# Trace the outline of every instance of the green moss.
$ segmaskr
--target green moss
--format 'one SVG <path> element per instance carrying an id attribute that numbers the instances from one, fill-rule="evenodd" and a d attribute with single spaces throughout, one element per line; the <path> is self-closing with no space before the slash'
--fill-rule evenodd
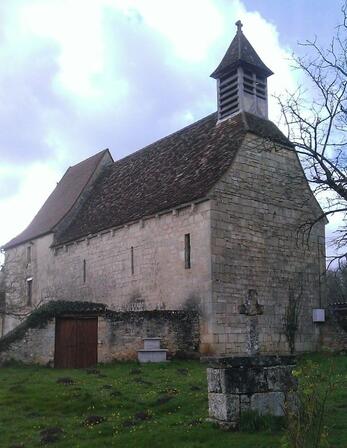
<path id="1" fill-rule="evenodd" d="M 57 300 L 59 301 L 51 301 L 37 308 L 20 324 L 13 330 L 0 339 L 0 352 L 6 350 L 13 343 L 23 338 L 29 329 L 42 328 L 46 326 L 49 320 L 54 319 L 52 318 L 68 314 L 97 314 L 104 313 L 106 309 L 106 305 L 89 302 L 69 301 Z"/>
<path id="2" fill-rule="evenodd" d="M 29 329 L 39 328 L 43 328 L 47 325 L 48 321 L 56 317 L 67 315 L 92 314 L 103 315 L 108 319 L 115 322 L 127 322 L 139 325 L 141 321 L 150 319 L 168 321 L 178 325 L 181 329 L 187 328 L 189 338 L 191 338 L 191 325 L 198 320 L 198 312 L 190 310 L 160 310 L 132 311 L 126 312 L 108 310 L 105 304 L 77 301 L 68 301 L 59 300 L 55 301 L 51 301 L 34 310 L 26 319 L 13 330 L 0 339 L 0 352 L 7 350 L 11 344 L 23 338 Z"/>
<path id="3" fill-rule="evenodd" d="M 198 317 L 198 312 L 190 310 L 155 310 L 133 311 L 118 311 L 106 310 L 105 317 L 113 321 L 128 321 L 126 322 L 137 321 L 143 319 L 163 319 L 172 321 L 185 322 L 190 322 L 195 321 Z"/>

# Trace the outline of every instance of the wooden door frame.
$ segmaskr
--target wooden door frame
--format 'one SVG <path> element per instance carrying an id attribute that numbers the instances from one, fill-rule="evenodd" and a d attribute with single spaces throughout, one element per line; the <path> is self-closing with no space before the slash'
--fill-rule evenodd
<path id="1" fill-rule="evenodd" d="M 98 336 L 99 318 L 98 320 L 99 315 L 94 313 L 92 314 L 65 314 L 60 316 L 56 316 L 55 319 L 55 331 L 54 352 L 54 368 L 58 368 L 60 367 L 56 367 L 56 363 L 57 343 L 57 332 L 58 324 L 57 324 L 59 320 L 75 320 L 73 321 L 82 320 L 96 319 L 96 362 L 98 362 Z"/>

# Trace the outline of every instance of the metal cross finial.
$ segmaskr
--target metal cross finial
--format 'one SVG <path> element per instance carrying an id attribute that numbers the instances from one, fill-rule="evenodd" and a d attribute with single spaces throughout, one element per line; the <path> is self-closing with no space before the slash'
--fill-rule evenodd
<path id="1" fill-rule="evenodd" d="M 243 26 L 241 21 L 239 19 L 235 24 L 237 26 L 237 30 L 238 34 L 240 32 L 242 32 L 242 26 Z"/>

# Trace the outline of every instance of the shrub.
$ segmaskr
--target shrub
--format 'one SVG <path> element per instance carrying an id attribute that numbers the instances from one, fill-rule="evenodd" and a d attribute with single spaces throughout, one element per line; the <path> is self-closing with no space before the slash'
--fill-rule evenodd
<path id="1" fill-rule="evenodd" d="M 291 394 L 291 400 L 288 400 L 285 406 L 286 428 L 285 434 L 282 440 L 282 448 L 321 448 L 329 446 L 327 438 L 328 434 L 328 429 L 325 423 L 325 419 L 327 411 L 327 400 L 331 393 L 337 386 L 342 378 L 334 374 L 334 366 L 332 363 L 327 370 L 323 371 L 320 365 L 311 361 L 307 361 L 299 368 L 292 373 L 298 380 L 298 387 L 297 391 Z"/>

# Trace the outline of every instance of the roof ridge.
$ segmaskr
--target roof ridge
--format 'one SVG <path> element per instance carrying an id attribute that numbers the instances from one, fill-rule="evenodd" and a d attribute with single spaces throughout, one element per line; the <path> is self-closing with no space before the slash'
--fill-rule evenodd
<path id="1" fill-rule="evenodd" d="M 96 158 L 97 158 L 99 155 L 101 160 L 102 157 L 100 156 L 103 155 L 108 151 L 109 153 L 109 148 L 106 148 L 88 157 L 73 165 L 70 165 L 68 169 L 71 168 L 77 167 L 78 166 L 91 159 Z"/>
<path id="2" fill-rule="evenodd" d="M 70 207 L 65 213 L 58 221 L 56 224 L 51 227 L 51 231 L 54 231 L 73 209 L 80 199 L 84 193 L 94 175 L 99 167 L 103 157 L 110 150 L 106 149 L 94 155 L 95 158 L 96 158 L 97 162 L 94 167 L 90 172 L 89 176 L 86 180 L 84 185 L 80 192 L 75 199 L 75 200 L 71 205 Z M 81 162 L 79 163 L 84 163 L 93 157 L 93 156 L 88 158 Z M 78 164 L 71 167 L 73 168 L 80 164 Z M 96 156 L 100 156 L 99 158 L 95 157 Z M 112 161 L 113 159 L 110 153 Z M 70 166 L 69 169 L 71 168 Z"/>
<path id="3" fill-rule="evenodd" d="M 46 200 L 23 231 L 2 246 L 2 248 L 6 250 L 11 247 L 21 244 L 54 231 L 57 227 L 73 208 L 87 186 L 104 156 L 108 153 L 113 161 L 110 151 L 107 148 L 93 155 L 73 166 L 69 166 L 62 177 L 48 196 Z M 82 173 L 82 179 L 76 183 L 76 170 L 78 174 L 77 178 L 81 178 L 81 168 L 84 173 Z M 76 186 L 71 188 L 72 178 Z M 63 207 L 58 205 L 63 203 Z"/>
<path id="4" fill-rule="evenodd" d="M 238 27 L 238 30 L 236 35 L 238 42 L 238 58 L 241 59 L 241 35 L 243 35 L 243 33 L 241 27 Z"/>
<path id="5" fill-rule="evenodd" d="M 155 214 L 205 197 L 211 188 L 229 166 L 245 133 L 244 125 L 240 116 L 236 116 L 230 123 L 226 122 L 216 126 L 216 113 L 209 115 L 186 127 L 122 159 L 110 166 L 110 171 L 105 170 L 104 176 L 100 178 L 88 203 L 84 205 L 79 214 L 64 232 L 56 238 L 55 245 L 60 245 L 78 238 L 123 225 Z M 142 157 L 144 149 L 146 156 Z"/>
<path id="6" fill-rule="evenodd" d="M 217 112 L 214 112 L 194 122 L 189 124 L 178 130 L 173 132 L 170 134 L 164 137 L 162 137 L 147 145 L 113 162 L 116 164 L 134 156 L 134 155 L 146 150 L 150 149 L 150 147 L 154 145 L 164 141 L 175 136 L 175 135 L 187 130 L 191 127 L 192 127 L 207 119 L 212 118 L 213 115 L 217 116 Z"/>

